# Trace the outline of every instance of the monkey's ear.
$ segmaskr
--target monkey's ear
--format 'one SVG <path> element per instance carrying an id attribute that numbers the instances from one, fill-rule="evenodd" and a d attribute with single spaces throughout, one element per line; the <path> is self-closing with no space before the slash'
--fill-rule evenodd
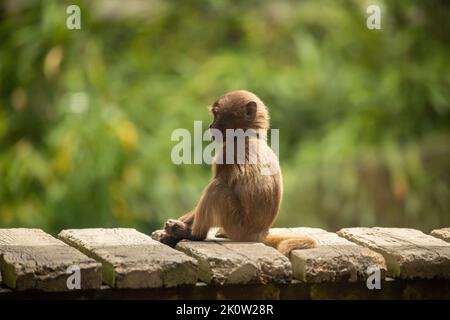
<path id="1" fill-rule="evenodd" d="M 247 103 L 245 107 L 245 118 L 248 120 L 253 120 L 256 116 L 257 106 L 256 102 L 252 101 L 251 101 Z"/>
<path id="2" fill-rule="evenodd" d="M 209 112 L 214 115 L 216 114 L 217 110 L 219 105 L 217 101 L 215 102 L 214 103 L 214 104 L 208 107 Z"/>

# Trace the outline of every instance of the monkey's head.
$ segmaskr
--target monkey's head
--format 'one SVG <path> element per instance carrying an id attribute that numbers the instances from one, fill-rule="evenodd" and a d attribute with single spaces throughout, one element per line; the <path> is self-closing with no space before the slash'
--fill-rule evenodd
<path id="1" fill-rule="evenodd" d="M 269 117 L 267 108 L 261 100 L 254 94 L 245 90 L 240 90 L 227 93 L 216 100 L 210 108 L 210 110 L 214 118 L 209 128 L 220 130 L 224 136 L 227 129 L 241 129 L 245 130 L 249 129 L 260 130 L 267 130 L 269 127 Z"/>

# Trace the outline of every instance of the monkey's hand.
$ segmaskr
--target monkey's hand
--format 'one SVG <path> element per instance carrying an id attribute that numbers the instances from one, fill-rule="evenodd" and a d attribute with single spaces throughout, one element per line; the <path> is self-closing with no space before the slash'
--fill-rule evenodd
<path id="1" fill-rule="evenodd" d="M 181 240 L 182 239 L 186 239 L 196 241 L 202 240 L 202 239 L 193 235 L 191 225 L 180 220 L 170 219 L 165 223 L 164 231 L 169 235 L 173 237 Z"/>
<path id="2" fill-rule="evenodd" d="M 182 221 L 180 220 L 170 219 L 166 221 L 164 228 L 165 232 L 170 235 L 179 238 L 186 238 L 190 236 L 191 235 L 190 228 Z"/>
<path id="3" fill-rule="evenodd" d="M 151 234 L 151 238 L 158 241 L 171 247 L 175 247 L 176 245 L 181 239 L 174 237 L 166 233 L 165 230 L 156 230 Z"/>

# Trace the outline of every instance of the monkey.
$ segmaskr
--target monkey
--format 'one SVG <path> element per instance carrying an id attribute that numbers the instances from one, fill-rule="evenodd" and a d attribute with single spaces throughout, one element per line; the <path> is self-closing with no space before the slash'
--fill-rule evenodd
<path id="1" fill-rule="evenodd" d="M 225 237 L 233 241 L 261 242 L 277 249 L 284 255 L 288 256 L 292 250 L 312 248 L 316 246 L 315 239 L 304 236 L 281 236 L 269 235 L 269 230 L 277 216 L 282 202 L 283 186 L 282 176 L 278 158 L 267 143 L 267 132 L 270 122 L 268 108 L 254 93 L 244 90 L 239 90 L 226 93 L 215 101 L 209 109 L 214 119 L 208 129 L 220 134 L 222 138 L 220 151 L 216 153 L 212 166 L 212 178 L 204 190 L 195 208 L 178 219 L 170 219 L 165 223 L 164 230 L 158 235 L 158 240 L 171 246 L 175 246 L 177 242 L 183 239 L 201 241 L 205 239 L 211 227 L 220 227 L 217 237 Z M 245 149 L 238 150 L 237 136 L 226 135 L 230 129 L 243 132 L 253 132 L 254 135 L 244 135 Z M 262 171 L 268 168 L 272 169 L 266 173 Z M 239 151 L 245 150 L 243 155 Z"/>

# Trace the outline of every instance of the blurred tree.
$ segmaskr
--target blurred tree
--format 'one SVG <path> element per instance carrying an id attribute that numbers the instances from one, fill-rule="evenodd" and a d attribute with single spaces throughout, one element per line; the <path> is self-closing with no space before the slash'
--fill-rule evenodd
<path id="1" fill-rule="evenodd" d="M 273 128 L 280 128 L 280 156 L 285 178 L 285 197 L 278 225 L 308 225 L 336 229 L 343 226 L 365 225 L 408 226 L 425 230 L 450 224 L 449 203 L 450 34 L 449 5 L 448 1 L 377 1 L 382 9 L 382 30 L 368 30 L 365 23 L 368 1 L 199 1 L 118 1 L 106 0 L 73 2 L 81 7 L 81 30 L 67 30 L 66 23 L 68 2 L 52 0 L 43 1 L 5 0 L 0 6 L 0 226 L 36 226 L 55 232 L 67 227 L 134 226 L 146 231 L 159 227 L 165 218 L 179 216 L 194 205 L 210 174 L 208 166 L 188 165 L 176 166 L 170 161 L 171 133 L 176 128 L 192 129 L 194 120 L 210 121 L 205 107 L 225 91 L 246 88 L 260 95 L 270 108 Z"/>

